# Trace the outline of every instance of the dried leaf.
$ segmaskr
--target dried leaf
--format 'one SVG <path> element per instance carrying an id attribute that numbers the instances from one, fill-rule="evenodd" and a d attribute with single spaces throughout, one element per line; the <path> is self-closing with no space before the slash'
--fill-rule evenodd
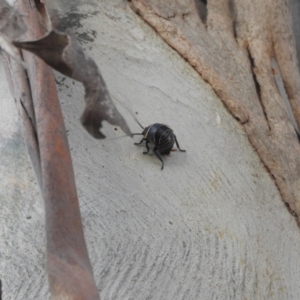
<path id="1" fill-rule="evenodd" d="M 82 124 L 91 135 L 96 138 L 106 138 L 100 131 L 103 119 L 113 125 L 120 126 L 125 133 L 131 136 L 131 133 L 125 121 L 114 105 L 109 94 L 104 81 L 96 64 L 91 58 L 87 58 L 81 48 L 77 43 L 73 34 L 68 30 L 64 33 L 53 30 L 46 36 L 36 41 L 20 42 L 14 42 L 15 46 L 29 51 L 37 55 L 53 68 L 65 75 L 82 82 L 85 88 L 85 95 L 86 107 L 81 119 Z"/>

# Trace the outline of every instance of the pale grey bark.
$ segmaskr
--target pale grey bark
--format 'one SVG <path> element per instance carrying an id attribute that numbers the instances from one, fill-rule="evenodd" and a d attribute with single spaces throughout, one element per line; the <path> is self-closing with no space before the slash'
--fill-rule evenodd
<path id="1" fill-rule="evenodd" d="M 70 142 L 87 244 L 100 294 L 102 299 L 181 299 L 259 299 L 298 300 L 300 296 L 299 278 L 300 274 L 300 235 L 295 220 L 287 210 L 275 185 L 249 142 L 241 125 L 232 117 L 208 84 L 202 80 L 196 71 L 173 50 L 121 0 L 99 3 L 99 14 L 79 21 L 84 26 L 76 30 L 86 51 L 94 58 L 101 68 L 104 78 L 113 97 L 137 111 L 140 122 L 146 126 L 154 122 L 164 122 L 173 128 L 185 153 L 176 152 L 165 158 L 165 170 L 160 172 L 160 163 L 154 155 L 141 155 L 144 149 L 133 145 L 134 140 L 129 138 L 109 139 L 100 142 L 91 138 L 78 122 L 83 108 L 83 90 L 80 85 L 60 75 L 56 77 Z M 45 266 L 45 246 L 43 205 L 20 134 L 17 117 L 1 66 L 0 94 L 0 115 L 3 125 L 0 129 L 0 221 L 0 275 L 3 283 L 4 299 L 46 299 L 48 295 Z M 127 111 L 117 103 L 134 133 L 141 130 Z M 106 125 L 106 134 L 112 137 L 124 134 Z"/>

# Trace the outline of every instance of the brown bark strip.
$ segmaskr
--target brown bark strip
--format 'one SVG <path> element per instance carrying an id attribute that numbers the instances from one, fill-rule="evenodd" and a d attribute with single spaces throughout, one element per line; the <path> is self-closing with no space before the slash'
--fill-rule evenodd
<path id="1" fill-rule="evenodd" d="M 172 5 L 168 5 L 162 0 L 130 0 L 130 4 L 133 10 L 160 34 L 163 39 L 189 62 L 212 87 L 234 117 L 243 125 L 251 143 L 274 180 L 284 200 L 297 215 L 300 221 L 300 147 L 295 131 L 287 115 L 283 101 L 277 89 L 272 71 L 271 58 L 275 56 L 278 62 L 296 120 L 300 125 L 299 112 L 299 99 L 300 83 L 293 45 L 292 30 L 290 25 L 283 25 L 289 18 L 286 1 L 282 0 L 270 1 L 232 1 L 233 7 L 229 6 L 229 0 L 214 0 L 208 1 L 207 10 L 207 23 L 205 27 L 198 15 L 194 0 L 172 1 Z M 257 80 L 260 94 L 258 96 L 253 78 L 253 71 Z M 253 60 L 253 67 L 249 60 L 248 50 Z M 233 26 L 232 17 L 236 18 Z M 283 48 L 288 42 L 287 49 Z"/>
<path id="2" fill-rule="evenodd" d="M 23 52 L 24 59 L 28 67 L 27 74 L 19 69 L 19 74 L 13 71 L 18 68 L 10 61 L 9 65 L 10 83 L 14 97 L 17 102 L 24 128 L 27 146 L 40 184 L 45 206 L 47 251 L 47 268 L 52 299 L 99 299 L 98 291 L 93 277 L 93 273 L 84 238 L 79 206 L 72 164 L 63 118 L 58 100 L 54 78 L 52 71 L 42 60 L 30 53 Z M 18 1 L 18 9 L 22 14 L 28 29 L 26 39 L 36 39 L 46 34 L 41 25 L 34 1 L 28 0 Z M 26 78 L 28 74 L 28 82 Z"/>

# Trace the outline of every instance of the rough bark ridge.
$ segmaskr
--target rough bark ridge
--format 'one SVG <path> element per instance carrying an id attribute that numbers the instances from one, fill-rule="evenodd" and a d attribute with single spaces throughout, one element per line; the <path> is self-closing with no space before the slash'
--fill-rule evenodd
<path id="1" fill-rule="evenodd" d="M 165 41 L 189 62 L 212 87 L 231 113 L 243 126 L 248 136 L 250 141 L 273 178 L 284 200 L 292 212 L 296 214 L 299 224 L 300 214 L 300 148 L 296 133 L 286 112 L 286 108 L 275 81 L 272 60 L 276 60 L 298 127 L 300 123 L 300 79 L 288 5 L 285 0 L 267 1 L 262 2 L 258 0 L 253 1 L 207 0 L 207 16 L 204 22 L 200 19 L 195 2 L 191 0 L 180 1 L 144 0 L 133 0 L 129 2 L 133 10 L 158 32 Z"/>

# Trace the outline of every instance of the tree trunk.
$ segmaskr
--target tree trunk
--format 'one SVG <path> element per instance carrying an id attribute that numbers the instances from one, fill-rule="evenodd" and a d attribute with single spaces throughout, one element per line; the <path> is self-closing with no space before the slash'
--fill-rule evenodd
<path id="1" fill-rule="evenodd" d="M 294 129 L 299 122 L 299 74 L 289 9 L 284 1 L 246 1 L 208 1 L 207 7 L 199 5 L 201 20 L 193 1 L 130 1 L 114 0 L 101 2 L 86 15 L 74 14 L 65 20 L 77 25 L 74 29 L 80 42 L 87 52 L 99 65 L 110 92 L 133 132 L 141 132 L 128 110 L 133 110 L 144 127 L 156 122 L 168 124 L 174 131 L 181 146 L 187 153 L 174 152 L 168 157 L 164 157 L 165 167 L 161 172 L 159 160 L 153 154 L 143 155 L 144 148 L 132 144 L 140 139 L 118 138 L 120 130 L 104 124 L 104 132 L 109 138 L 100 141 L 93 139 L 81 126 L 79 120 L 82 109 L 83 88 L 77 83 L 61 75 L 56 75 L 58 93 L 64 115 L 71 150 L 86 240 L 96 283 L 102 299 L 279 299 L 299 299 L 300 253 L 300 236 L 297 221 L 300 214 L 299 171 L 299 142 Z M 45 299 L 49 297 L 45 266 L 45 244 L 43 203 L 19 132 L 20 128 L 1 66 L 0 115 L 3 125 L 0 129 L 0 217 L 1 223 L 0 276 L 3 286 L 3 299 Z M 292 125 L 277 85 L 281 75 L 296 123 Z"/>

